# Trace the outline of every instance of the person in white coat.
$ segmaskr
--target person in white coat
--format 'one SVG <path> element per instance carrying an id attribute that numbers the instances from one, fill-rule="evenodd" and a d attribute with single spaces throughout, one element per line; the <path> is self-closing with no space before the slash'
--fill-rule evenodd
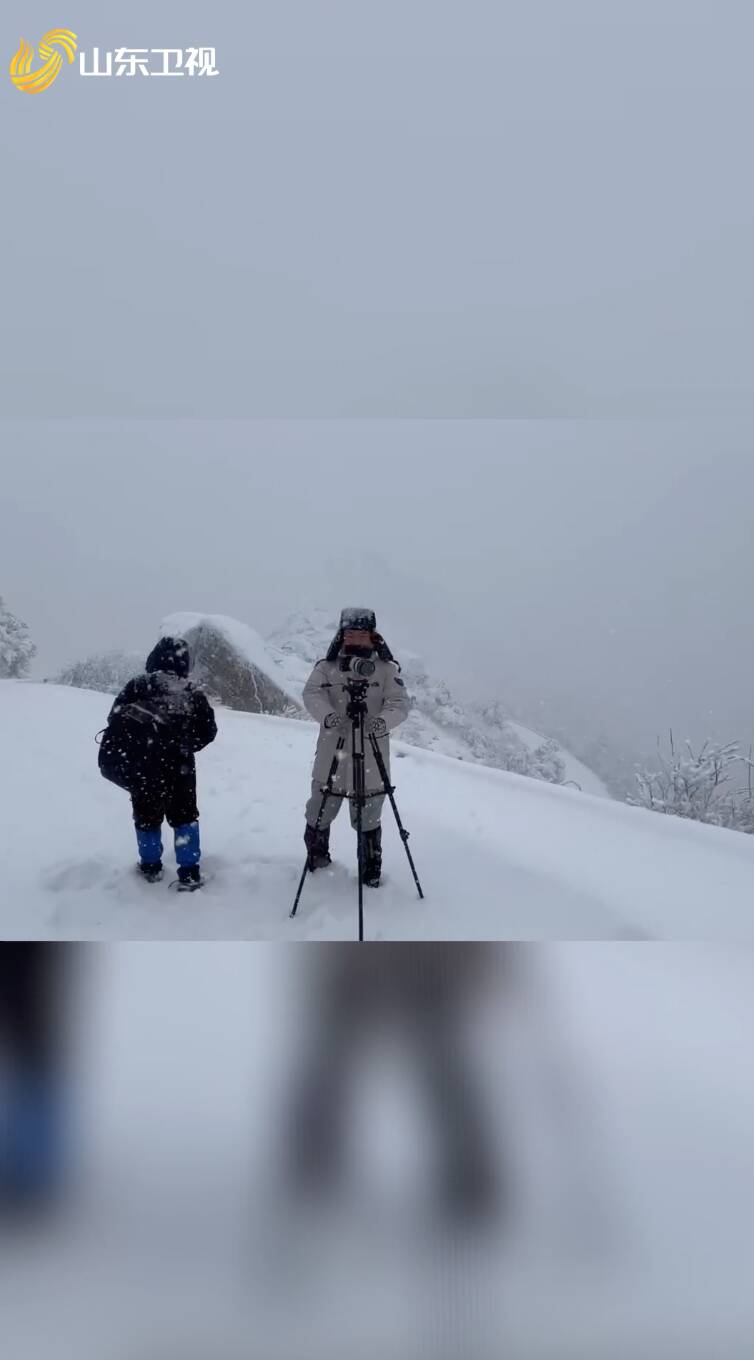
<path id="1" fill-rule="evenodd" d="M 316 663 L 302 695 L 308 712 L 321 724 L 313 769 L 311 795 L 307 805 L 305 837 L 310 871 L 330 864 L 329 843 L 330 826 L 346 797 L 355 793 L 351 740 L 351 720 L 347 713 L 352 699 L 347 684 L 354 657 L 367 662 L 365 681 L 365 791 L 369 795 L 361 817 L 364 836 L 364 880 L 369 886 L 378 887 L 381 873 L 381 817 L 384 801 L 383 782 L 369 738 L 375 736 L 388 774 L 390 769 L 389 733 L 409 716 L 410 702 L 399 668 L 382 636 L 377 631 L 373 610 L 352 608 L 342 610 L 339 629 L 325 658 Z M 340 755 L 331 787 L 333 796 L 322 799 L 336 752 Z M 357 809 L 352 798 L 349 803 L 352 827 L 357 828 Z"/>

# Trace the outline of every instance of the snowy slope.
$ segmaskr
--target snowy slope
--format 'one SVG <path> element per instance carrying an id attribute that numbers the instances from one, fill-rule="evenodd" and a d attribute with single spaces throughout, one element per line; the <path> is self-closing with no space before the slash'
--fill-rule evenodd
<path id="1" fill-rule="evenodd" d="M 198 758 L 205 864 L 212 877 L 204 891 L 188 899 L 140 881 L 134 873 L 135 848 L 126 795 L 99 777 L 93 736 L 105 721 L 111 699 L 93 692 L 6 680 L 0 683 L 0 862 L 4 868 L 0 931 L 3 937 L 350 939 L 356 933 L 354 836 L 343 815 L 333 830 L 334 869 L 308 878 L 298 919 L 287 918 L 301 867 L 303 818 L 317 729 L 311 723 L 219 710 L 219 740 Z M 396 743 L 394 771 L 400 804 L 427 898 L 417 899 L 391 815 L 385 815 L 385 883 L 366 898 L 367 938 L 754 938 L 754 839 L 738 834 L 680 821 Z"/>
<path id="2" fill-rule="evenodd" d="M 594 772 L 562 746 L 558 745 L 558 753 L 564 764 L 564 783 L 576 783 L 582 792 L 599 797 L 610 797 L 606 785 Z M 547 739 L 544 735 L 511 720 L 508 720 L 508 727 L 531 752 L 541 746 Z"/>

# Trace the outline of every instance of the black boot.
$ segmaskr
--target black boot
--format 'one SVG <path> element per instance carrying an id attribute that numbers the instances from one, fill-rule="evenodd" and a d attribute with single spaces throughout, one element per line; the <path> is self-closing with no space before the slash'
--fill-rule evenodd
<path id="1" fill-rule="evenodd" d="M 149 863 L 143 862 L 139 862 L 139 869 L 144 878 L 151 883 L 159 881 L 162 877 L 163 873 L 163 866 L 161 861 Z"/>
<path id="2" fill-rule="evenodd" d="M 189 892 L 194 891 L 202 886 L 202 879 L 200 869 L 198 865 L 190 866 L 178 866 L 178 881 L 177 890 L 180 892 Z"/>
<path id="3" fill-rule="evenodd" d="M 313 828 L 307 824 L 304 838 L 308 853 L 307 864 L 309 871 L 313 872 L 317 869 L 326 867 L 331 864 L 331 857 L 329 851 L 329 843 L 330 831 L 329 827 L 322 829 Z"/>
<path id="4" fill-rule="evenodd" d="M 378 887 L 380 883 L 382 859 L 381 852 L 381 827 L 363 833 L 364 867 L 363 881 L 366 885 L 372 887 Z"/>

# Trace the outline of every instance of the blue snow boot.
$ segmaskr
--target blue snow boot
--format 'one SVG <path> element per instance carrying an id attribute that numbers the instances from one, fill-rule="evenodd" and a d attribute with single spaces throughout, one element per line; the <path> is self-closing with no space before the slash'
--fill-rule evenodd
<path id="1" fill-rule="evenodd" d="M 197 821 L 174 828 L 175 851 L 178 868 L 178 877 L 177 890 L 183 892 L 194 891 L 202 886 L 202 879 L 199 867 L 201 854 L 199 825 Z"/>
<path id="2" fill-rule="evenodd" d="M 175 854 L 180 876 L 180 869 L 198 866 L 201 856 L 199 823 L 195 822 L 174 827 Z"/>
<path id="3" fill-rule="evenodd" d="M 140 857 L 139 869 L 144 878 L 149 882 L 158 881 L 162 876 L 162 855 L 163 849 L 160 826 L 136 831 L 137 841 Z"/>
<path id="4" fill-rule="evenodd" d="M 198 869 L 201 856 L 201 847 L 199 841 L 199 821 L 186 821 L 185 826 L 176 827 L 176 859 L 178 863 L 178 892 L 194 892 L 201 887 L 201 874 Z"/>

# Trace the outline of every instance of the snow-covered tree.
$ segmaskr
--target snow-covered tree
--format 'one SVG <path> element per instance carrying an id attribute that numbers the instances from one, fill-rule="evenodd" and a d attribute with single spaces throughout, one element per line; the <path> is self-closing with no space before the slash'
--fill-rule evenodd
<path id="1" fill-rule="evenodd" d="M 143 669 L 143 657 L 118 650 L 114 650 L 103 653 L 96 653 L 81 661 L 69 665 L 56 678 L 56 683 L 113 694 L 117 694 L 131 677 Z"/>
<path id="2" fill-rule="evenodd" d="M 12 613 L 0 595 L 0 678 L 20 678 L 27 674 L 32 660 L 36 652 L 36 647 L 30 637 L 28 627 L 25 623 Z"/>
<path id="3" fill-rule="evenodd" d="M 688 741 L 677 751 L 671 731 L 669 753 L 664 752 L 658 742 L 657 766 L 641 768 L 636 772 L 637 792 L 626 800 L 633 805 L 663 813 L 731 829 L 754 833 L 754 800 L 748 783 L 744 787 L 743 772 L 747 763 L 735 741 L 721 745 L 708 742 L 696 753 Z"/>

